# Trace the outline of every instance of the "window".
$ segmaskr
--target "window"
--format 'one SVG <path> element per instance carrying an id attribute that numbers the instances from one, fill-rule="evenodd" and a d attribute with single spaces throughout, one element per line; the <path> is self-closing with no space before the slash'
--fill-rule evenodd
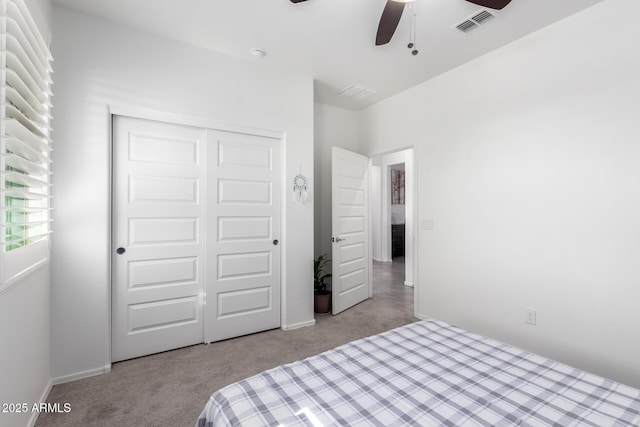
<path id="1" fill-rule="evenodd" d="M 0 43 L 3 48 L 0 52 L 0 118 L 1 122 L 0 137 L 0 183 L 2 192 L 0 224 L 2 229 L 0 257 L 0 292 L 24 274 L 49 260 L 48 239 L 50 231 L 50 160 L 51 142 L 50 138 L 51 78 L 51 54 L 23 0 L 0 0 Z"/>

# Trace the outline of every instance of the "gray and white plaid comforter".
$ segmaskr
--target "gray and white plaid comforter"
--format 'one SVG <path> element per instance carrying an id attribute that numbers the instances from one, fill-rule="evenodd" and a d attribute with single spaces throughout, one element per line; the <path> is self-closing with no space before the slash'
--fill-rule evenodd
<path id="1" fill-rule="evenodd" d="M 223 388 L 212 395 L 196 425 L 200 427 L 225 426 L 330 426 L 335 425 L 358 426 L 364 425 L 383 426 L 411 425 L 428 426 L 640 426 L 640 391 L 615 382 L 478 335 L 473 334 L 439 321 L 428 320 L 407 325 L 375 336 L 356 341 L 307 359 L 275 368 Z"/>

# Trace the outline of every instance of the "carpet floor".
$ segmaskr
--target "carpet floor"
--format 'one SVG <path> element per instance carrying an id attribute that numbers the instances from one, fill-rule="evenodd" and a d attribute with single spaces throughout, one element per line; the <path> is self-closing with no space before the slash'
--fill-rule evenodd
<path id="1" fill-rule="evenodd" d="M 36 427 L 78 426 L 193 426 L 212 392 L 231 383 L 279 365 L 308 357 L 356 339 L 365 337 L 415 321 L 413 305 L 413 288 L 404 286 L 404 264 L 400 258 L 390 264 L 373 263 L 374 292 L 373 297 L 337 315 L 316 315 L 316 325 L 285 332 L 277 329 L 205 345 L 197 345 L 112 364 L 112 372 L 90 378 L 54 386 L 47 399 L 48 403 L 71 404 L 71 411 L 67 413 L 41 413 Z"/>

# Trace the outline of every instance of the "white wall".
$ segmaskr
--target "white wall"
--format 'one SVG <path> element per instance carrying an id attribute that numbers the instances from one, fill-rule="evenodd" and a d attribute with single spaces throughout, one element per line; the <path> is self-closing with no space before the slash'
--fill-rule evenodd
<path id="1" fill-rule="evenodd" d="M 392 205 L 391 206 L 391 224 L 395 225 L 398 224 L 404 224 L 405 222 L 405 205 L 401 204 L 394 204 Z"/>
<path id="2" fill-rule="evenodd" d="M 104 372 L 110 364 L 110 164 L 109 105 L 126 106 L 177 114 L 226 124 L 285 132 L 285 182 L 290 182 L 300 169 L 308 175 L 313 175 L 313 82 L 310 77 L 289 75 L 272 72 L 263 64 L 237 60 L 202 49 L 139 32 L 58 7 L 54 11 L 55 100 L 54 119 L 55 159 L 54 167 L 55 235 L 52 263 L 52 373 L 57 382 Z M 294 327 L 312 322 L 313 202 L 303 205 L 294 202 L 287 185 L 283 243 L 283 290 L 286 294 L 283 310 L 283 327 Z"/>
<path id="3" fill-rule="evenodd" d="M 331 259 L 331 244 L 332 230 L 331 207 L 332 203 L 331 194 L 331 147 L 334 146 L 355 152 L 360 152 L 358 130 L 357 112 L 336 107 L 315 103 L 315 139 L 314 150 L 315 172 L 314 176 L 315 188 L 315 256 L 327 253 Z"/>
<path id="4" fill-rule="evenodd" d="M 50 357 L 49 322 L 49 268 L 45 265 L 18 282 L 0 296 L 0 403 L 28 403 L 28 413 L 0 413 L 0 424 L 4 427 L 27 425 L 30 419 L 35 419 L 36 413 L 31 413 L 31 405 L 43 401 L 50 388 L 50 372 L 49 361 Z"/>
<path id="5" fill-rule="evenodd" d="M 0 294 L 0 403 L 27 403 L 30 410 L 26 413 L 0 413 L 0 425 L 8 427 L 30 425 L 35 421 L 37 413 L 31 413 L 31 404 L 43 401 L 50 388 L 50 332 L 49 328 L 50 310 L 49 265 L 45 265 L 21 279 L 5 292 Z M 49 0 L 27 0 L 26 4 L 44 35 L 51 26 L 51 6 Z"/>
<path id="6" fill-rule="evenodd" d="M 640 341 L 638 337 L 640 284 L 640 143 L 640 51 L 636 47 L 640 32 L 635 20 L 640 14 L 640 2 L 633 0 L 608 0 L 364 111 L 361 117 L 362 140 L 370 143 L 369 153 L 385 152 L 417 142 L 419 220 L 424 228 L 419 231 L 419 315 L 438 318 L 640 388 Z M 537 326 L 524 325 L 524 308 L 537 309 Z M 425 227 L 433 219 L 433 230 Z"/>

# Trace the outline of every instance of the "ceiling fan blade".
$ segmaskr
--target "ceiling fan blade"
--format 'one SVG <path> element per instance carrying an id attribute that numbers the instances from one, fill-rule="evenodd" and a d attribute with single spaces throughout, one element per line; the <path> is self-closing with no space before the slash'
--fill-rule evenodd
<path id="1" fill-rule="evenodd" d="M 375 43 L 377 46 L 387 44 L 391 39 L 398 25 L 405 7 L 405 3 L 391 0 L 388 0 L 383 10 L 380 20 L 376 37 L 376 41 Z"/>
<path id="2" fill-rule="evenodd" d="M 506 6 L 512 1 L 510 0 L 467 0 L 468 2 L 476 4 L 480 6 L 498 10 L 502 9 Z"/>
<path id="3" fill-rule="evenodd" d="M 297 3 L 307 1 L 305 0 L 289 0 L 293 3 Z"/>

